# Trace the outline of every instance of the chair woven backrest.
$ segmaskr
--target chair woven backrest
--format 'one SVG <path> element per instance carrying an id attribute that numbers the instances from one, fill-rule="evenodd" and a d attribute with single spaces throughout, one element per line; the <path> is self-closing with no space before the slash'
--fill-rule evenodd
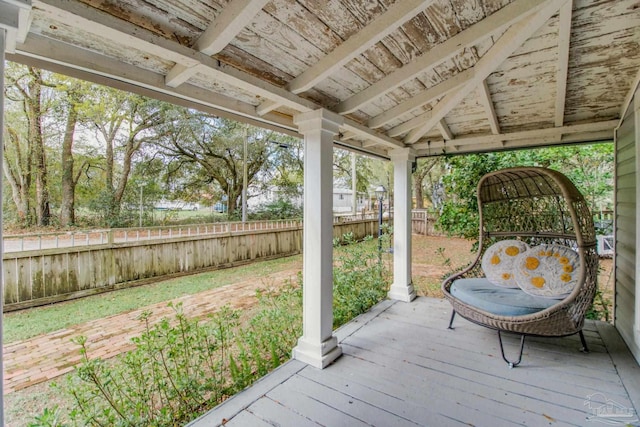
<path id="1" fill-rule="evenodd" d="M 574 305 L 571 309 L 574 319 L 581 324 L 584 314 L 592 302 L 596 289 L 598 258 L 596 250 L 596 238 L 592 215 L 583 196 L 566 176 L 559 172 L 545 168 L 533 167 L 520 167 L 505 169 L 487 174 L 479 181 L 477 194 L 480 217 L 480 247 L 481 251 L 497 240 L 508 238 L 519 238 L 532 245 L 547 243 L 555 243 L 571 247 L 580 254 L 581 266 L 579 284 L 571 295 L 566 299 Z"/>

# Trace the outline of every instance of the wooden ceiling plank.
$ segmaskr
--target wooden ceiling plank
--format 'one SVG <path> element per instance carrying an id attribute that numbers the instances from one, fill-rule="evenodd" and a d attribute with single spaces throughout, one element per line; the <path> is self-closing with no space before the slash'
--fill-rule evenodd
<path id="1" fill-rule="evenodd" d="M 429 6 L 435 0 L 404 0 L 393 5 L 385 12 L 379 16 L 361 30 L 342 43 L 312 66 L 289 83 L 288 88 L 291 92 L 298 94 L 308 90 L 332 74 L 351 60 L 361 54 L 409 20 Z"/>
<path id="2" fill-rule="evenodd" d="M 494 45 L 478 62 L 474 67 L 475 73 L 473 79 L 464 85 L 446 95 L 432 110 L 431 118 L 419 127 L 412 129 L 403 141 L 408 144 L 414 143 L 435 126 L 435 124 L 456 106 L 479 84 L 485 79 L 544 24 L 550 19 L 567 0 L 548 0 L 529 18 L 518 22 L 511 26 Z"/>
<path id="3" fill-rule="evenodd" d="M 570 41 L 571 33 L 571 24 L 572 18 L 573 0 L 569 0 L 560 10 L 558 30 L 558 56 L 556 78 L 555 120 L 555 126 L 562 126 L 564 123 L 564 114 L 567 86 Z"/>
<path id="4" fill-rule="evenodd" d="M 412 62 L 397 70 L 355 95 L 341 102 L 335 110 L 341 114 L 352 113 L 362 106 L 385 94 L 412 79 L 418 75 L 433 68 L 438 64 L 455 55 L 459 50 L 477 43 L 506 27 L 520 20 L 536 10 L 545 1 L 541 0 L 516 0 L 496 12 L 445 41 L 435 46 Z"/>
<path id="5" fill-rule="evenodd" d="M 493 134 L 500 134 L 500 128 L 497 116 L 495 112 L 494 106 L 488 86 L 486 78 L 480 86 L 479 84 L 480 101 L 484 108 L 486 113 L 489 120 L 490 127 Z"/>
<path id="6" fill-rule="evenodd" d="M 213 23 L 208 27 L 198 39 L 194 45 L 194 49 L 208 55 L 213 55 L 223 50 L 247 25 L 262 9 L 269 0 L 232 0 L 215 19 Z"/>

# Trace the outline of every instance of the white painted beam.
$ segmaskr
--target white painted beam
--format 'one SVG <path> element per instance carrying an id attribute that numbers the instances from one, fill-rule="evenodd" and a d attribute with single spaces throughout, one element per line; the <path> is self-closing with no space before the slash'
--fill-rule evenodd
<path id="1" fill-rule="evenodd" d="M 288 83 L 289 90 L 296 94 L 306 91 L 338 70 L 354 58 L 361 54 L 397 29 L 406 22 L 411 19 L 431 5 L 435 0 L 404 0 L 395 3 L 387 10 L 358 32 L 342 43 L 312 66 Z"/>
<path id="2" fill-rule="evenodd" d="M 178 63 L 168 73 L 165 78 L 165 84 L 170 87 L 177 87 L 184 83 L 198 72 L 200 65 L 197 65 L 189 67 Z"/>
<path id="3" fill-rule="evenodd" d="M 272 100 L 266 100 L 256 107 L 256 113 L 261 116 L 270 112 L 276 109 L 282 105 Z"/>
<path id="4" fill-rule="evenodd" d="M 364 138 L 388 148 L 404 148 L 405 146 L 402 142 L 398 141 L 383 134 L 377 133 L 353 120 L 346 118 L 342 127 L 344 130 L 355 133 Z"/>
<path id="5" fill-rule="evenodd" d="M 408 144 L 414 143 L 433 128 L 437 122 L 447 114 L 456 106 L 479 84 L 485 79 L 544 24 L 550 19 L 567 0 L 546 0 L 541 7 L 536 8 L 536 13 L 529 18 L 516 23 L 507 30 L 494 45 L 474 66 L 474 78 L 464 85 L 446 95 L 431 111 L 431 117 L 420 126 L 414 129 L 405 137 L 404 142 Z"/>
<path id="6" fill-rule="evenodd" d="M 347 114 L 355 111 L 362 106 L 386 94 L 422 73 L 429 71 L 442 62 L 452 57 L 458 52 L 466 47 L 474 45 L 495 33 L 522 19 L 538 9 L 544 0 L 516 0 L 475 24 L 436 46 L 413 61 L 381 79 L 366 89 L 341 102 L 337 107 L 335 111 L 341 114 Z"/>
<path id="7" fill-rule="evenodd" d="M 474 74 L 473 67 L 453 76 L 448 79 L 429 88 L 413 96 L 407 100 L 388 110 L 372 118 L 368 122 L 368 126 L 372 128 L 378 128 L 415 109 L 425 105 L 439 97 L 445 95 L 471 79 Z"/>
<path id="8" fill-rule="evenodd" d="M 134 25 L 75 1 L 47 0 L 35 0 L 34 5 L 52 18 L 64 23 L 96 35 L 114 40 L 123 45 L 146 52 L 177 63 L 188 68 L 199 65 L 199 72 L 220 82 L 240 88 L 259 96 L 272 100 L 299 111 L 310 111 L 318 107 L 314 103 L 301 98 L 284 89 L 269 83 L 249 74 L 223 64 L 204 54 L 175 42 L 155 35 Z"/>
<path id="9" fill-rule="evenodd" d="M 443 118 L 438 122 L 437 127 L 442 136 L 444 140 L 451 140 L 455 139 L 449 128 L 444 118 Z"/>
<path id="10" fill-rule="evenodd" d="M 553 141 L 559 142 L 573 135 L 579 134 L 605 132 L 613 138 L 613 131 L 618 123 L 617 119 L 605 121 L 558 127 L 554 127 L 542 129 L 538 129 L 494 135 L 487 135 L 454 139 L 450 141 L 432 141 L 427 147 L 433 149 L 441 149 L 446 146 L 450 146 L 454 145 L 460 148 L 465 147 L 477 150 L 489 144 L 503 144 L 503 146 L 508 146 L 510 142 L 524 140 L 529 141 L 533 139 L 549 138 Z M 424 149 L 426 143 L 419 142 L 412 146 L 416 149 Z"/>
<path id="11" fill-rule="evenodd" d="M 567 0 L 567 2 L 560 10 L 558 30 L 558 55 L 556 77 L 555 123 L 555 126 L 563 126 L 564 122 L 564 114 L 566 95 L 569 60 L 569 54 L 572 18 L 573 0 Z"/>
<path id="12" fill-rule="evenodd" d="M 484 108 L 488 118 L 491 130 L 493 134 L 500 134 L 500 128 L 499 124 L 492 100 L 490 91 L 488 87 L 487 81 L 486 79 L 479 85 L 478 89 L 480 97 L 480 101 Z"/>
<path id="13" fill-rule="evenodd" d="M 231 0 L 224 8 L 214 21 L 203 33 L 195 43 L 194 49 L 199 51 L 207 55 L 213 55 L 223 50 L 253 19 L 262 9 L 269 0 Z"/>
<path id="14" fill-rule="evenodd" d="M 184 84 L 177 88 L 172 88 L 165 85 L 165 76 L 146 70 L 141 69 L 133 65 L 117 61 L 97 53 L 88 51 L 40 36 L 31 33 L 24 44 L 18 46 L 16 59 L 24 63 L 31 63 L 38 67 L 107 85 L 139 93 L 137 87 L 150 91 L 145 96 L 153 96 L 152 92 L 169 95 L 193 103 L 190 108 L 199 105 L 220 110 L 212 113 L 224 116 L 224 112 L 234 115 L 234 119 L 238 120 L 247 119 L 255 120 L 254 124 L 261 122 L 267 125 L 272 124 L 281 128 L 296 129 L 291 119 L 281 115 L 256 116 L 255 106 L 251 105 L 212 91 L 188 84 Z M 103 76 L 104 80 L 89 77 L 92 75 Z M 128 87 L 120 86 L 118 82 L 123 82 Z"/>

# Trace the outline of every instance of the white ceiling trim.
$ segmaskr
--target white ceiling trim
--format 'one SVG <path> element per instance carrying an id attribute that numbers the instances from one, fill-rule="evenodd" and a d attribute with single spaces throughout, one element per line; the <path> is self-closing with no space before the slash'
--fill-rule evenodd
<path id="1" fill-rule="evenodd" d="M 560 10 L 558 30 L 559 31 L 558 44 L 558 56 L 556 76 L 556 89 L 555 112 L 555 126 L 563 126 L 564 122 L 564 112 L 566 96 L 569 58 L 569 53 L 570 43 L 573 0 L 569 0 Z"/>
<path id="2" fill-rule="evenodd" d="M 422 73 L 429 71 L 442 62 L 452 57 L 462 49 L 474 45 L 534 12 L 544 0 L 516 0 L 480 21 L 443 42 L 437 45 L 413 61 L 383 78 L 364 90 L 338 104 L 335 111 L 341 114 L 348 114 L 386 94 Z"/>
<path id="3" fill-rule="evenodd" d="M 507 30 L 487 53 L 480 58 L 474 67 L 474 76 L 469 82 L 446 95 L 431 111 L 431 117 L 420 126 L 414 129 L 405 137 L 404 142 L 408 144 L 414 143 L 433 128 L 437 122 L 454 108 L 478 85 L 485 79 L 544 24 L 550 19 L 567 0 L 546 0 L 534 15 L 527 19 L 516 23 Z"/>

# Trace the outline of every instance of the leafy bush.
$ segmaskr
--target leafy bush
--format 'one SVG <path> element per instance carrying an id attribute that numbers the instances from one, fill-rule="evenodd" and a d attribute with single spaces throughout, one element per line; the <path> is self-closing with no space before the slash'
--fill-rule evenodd
<path id="1" fill-rule="evenodd" d="M 291 350 L 302 333 L 302 288 L 289 283 L 277 291 L 258 291 L 258 305 L 249 318 L 242 317 L 241 312 L 225 307 L 204 321 L 186 318 L 180 305 L 174 306 L 175 314 L 172 319 L 163 319 L 152 325 L 150 312 L 143 313 L 139 319 L 147 327 L 142 335 L 133 339 L 135 349 L 112 360 L 107 361 L 90 357 L 85 336 L 74 340 L 80 347 L 81 363 L 65 384 L 56 385 L 74 401 L 74 408 L 68 416 L 73 425 L 92 426 L 166 426 L 181 425 L 201 415 L 289 359 Z M 389 277 L 384 263 L 378 262 L 378 254 L 372 237 L 362 244 L 355 244 L 352 237 L 347 237 L 347 245 L 336 250 L 336 266 L 334 270 L 334 325 L 339 326 L 365 311 L 385 297 L 387 289 L 385 280 Z M 58 408 L 45 410 L 31 425 L 35 426 L 63 426 Z"/>
<path id="2" fill-rule="evenodd" d="M 385 298 L 388 288 L 388 271 L 385 264 L 381 262 L 376 249 L 370 250 L 374 246 L 374 239 L 369 235 L 362 244 L 355 244 L 353 236 L 345 235 L 342 240 L 346 245 L 336 252 L 334 272 L 333 312 L 334 316 L 333 323 L 336 328 L 360 314 L 365 312 L 374 305 Z"/>
<path id="3" fill-rule="evenodd" d="M 296 206 L 289 200 L 285 199 L 280 199 L 264 205 L 258 210 L 250 214 L 250 218 L 253 220 L 267 220 L 290 219 L 302 218 L 303 214 L 302 207 Z"/>

